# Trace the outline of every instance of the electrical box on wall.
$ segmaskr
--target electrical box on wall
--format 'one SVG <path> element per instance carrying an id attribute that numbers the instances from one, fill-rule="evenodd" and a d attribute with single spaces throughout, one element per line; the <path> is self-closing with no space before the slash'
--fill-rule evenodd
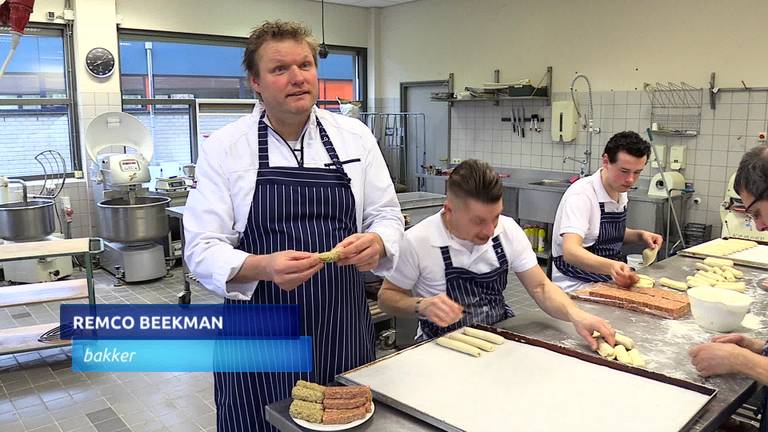
<path id="1" fill-rule="evenodd" d="M 575 105 L 572 101 L 558 101 L 552 103 L 552 114 L 551 135 L 553 141 L 558 141 L 569 142 L 575 140 L 578 130 L 578 116 Z"/>
<path id="2" fill-rule="evenodd" d="M 673 170 L 679 170 L 685 168 L 685 145 L 675 145 L 670 147 L 669 162 L 669 168 Z"/>

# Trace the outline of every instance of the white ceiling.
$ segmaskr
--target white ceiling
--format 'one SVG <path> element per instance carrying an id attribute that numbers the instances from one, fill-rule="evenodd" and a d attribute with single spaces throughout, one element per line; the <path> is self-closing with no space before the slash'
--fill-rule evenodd
<path id="1" fill-rule="evenodd" d="M 385 7 L 410 2 L 415 0 L 325 0 L 326 3 L 331 3 L 347 5 L 369 8 L 372 7 Z M 320 2 L 320 0 L 316 0 L 314 1 Z"/>

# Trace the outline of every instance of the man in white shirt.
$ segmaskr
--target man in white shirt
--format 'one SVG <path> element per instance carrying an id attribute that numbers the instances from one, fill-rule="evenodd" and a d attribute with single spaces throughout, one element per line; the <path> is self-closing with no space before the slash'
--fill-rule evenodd
<path id="1" fill-rule="evenodd" d="M 768 345 L 764 339 L 753 338 L 740 334 L 715 335 L 710 342 L 694 346 L 689 351 L 692 363 L 700 375 L 707 377 L 728 374 L 739 374 L 744 375 L 764 385 L 768 385 Z M 768 146 L 762 145 L 752 149 L 744 155 L 737 170 L 734 182 L 734 189 L 742 199 L 747 217 L 753 220 L 759 232 L 768 230 Z M 763 398 L 760 431 L 768 430 L 768 422 L 765 417 L 768 409 L 768 393 Z M 768 289 L 764 280 L 763 287 Z"/>
<path id="2" fill-rule="evenodd" d="M 562 198 L 557 211 L 553 230 L 552 251 L 553 260 L 552 281 L 567 291 L 572 291 L 588 283 L 613 281 L 620 286 L 628 287 L 637 282 L 637 277 L 626 263 L 626 258 L 621 250 L 624 243 L 643 243 L 649 248 L 659 249 L 663 240 L 660 235 L 642 230 L 626 228 L 627 192 L 637 181 L 647 162 L 651 151 L 650 144 L 633 131 L 616 133 L 607 143 L 602 156 L 602 167 L 593 175 L 579 180 L 568 188 Z"/>
<path id="3" fill-rule="evenodd" d="M 202 144 L 197 164 L 197 189 L 190 193 L 184 216 L 186 243 L 185 258 L 191 270 L 207 288 L 224 297 L 227 304 L 299 304 L 301 334 L 313 337 L 313 370 L 308 373 L 215 373 L 215 396 L 218 431 L 274 430 L 264 419 L 264 405 L 290 397 L 292 387 L 298 379 L 324 384 L 334 380 L 335 375 L 374 360 L 374 330 L 364 293 L 360 271 L 386 272 L 392 268 L 405 224 L 388 170 L 373 135 L 362 122 L 315 108 L 318 93 L 317 64 L 318 47 L 307 28 L 295 22 L 269 21 L 253 31 L 247 43 L 243 62 L 251 85 L 262 101 L 251 114 L 220 129 Z M 338 263 L 322 263 L 317 252 L 328 251 L 337 246 L 343 247 Z"/>
<path id="4" fill-rule="evenodd" d="M 503 295 L 510 270 L 514 272 L 532 297 L 545 312 L 558 319 L 572 322 L 576 330 L 594 349 L 597 345 L 591 333 L 598 330 L 612 344 L 614 331 L 606 321 L 580 310 L 566 294 L 549 280 L 538 264 L 529 240 L 517 223 L 511 218 L 501 215 L 503 187 L 498 176 L 487 163 L 475 160 L 465 160 L 454 169 L 447 181 L 447 197 L 443 211 L 424 220 L 406 232 L 395 269 L 386 278 L 379 293 L 379 305 L 383 310 L 398 316 L 418 316 L 420 320 L 417 338 L 423 340 L 436 337 L 461 327 L 475 323 L 490 325 L 513 316 L 511 308 L 505 303 Z"/>

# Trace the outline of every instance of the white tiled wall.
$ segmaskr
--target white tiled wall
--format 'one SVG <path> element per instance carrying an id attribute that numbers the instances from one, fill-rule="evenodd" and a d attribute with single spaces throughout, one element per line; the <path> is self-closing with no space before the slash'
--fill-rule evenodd
<path id="1" fill-rule="evenodd" d="M 550 108 L 544 101 L 503 101 L 498 107 L 487 101 L 459 102 L 451 109 L 451 158 L 477 158 L 491 162 L 494 166 L 545 169 L 571 174 L 578 172 L 579 165 L 572 161 L 562 162 L 566 156 L 582 159 L 586 145 L 586 132 L 581 132 L 576 140 L 570 143 L 554 143 L 550 136 Z M 713 234 L 720 234 L 720 222 L 719 207 L 724 195 L 728 178 L 734 173 L 744 152 L 759 143 L 756 137 L 759 132 L 768 130 L 768 92 L 745 92 L 718 94 L 716 110 L 710 110 L 706 91 L 702 109 L 701 134 L 695 137 L 674 137 L 654 136 L 655 144 L 677 145 L 684 144 L 686 148 L 687 167 L 682 171 L 687 181 L 695 183 L 696 195 L 702 198 L 701 204 L 697 205 L 690 201 L 687 221 L 712 224 Z M 598 169 L 604 144 L 614 133 L 626 130 L 638 131 L 642 136 L 650 123 L 651 105 L 648 97 L 643 91 L 609 91 L 593 93 L 595 124 L 601 128 L 601 133 L 593 137 L 592 154 L 592 170 Z M 501 117 L 509 117 L 513 107 L 525 107 L 526 117 L 535 112 L 546 119 L 541 134 L 527 130 L 524 139 L 513 133 L 511 123 L 501 122 Z M 555 93 L 554 100 L 570 99 L 570 93 Z M 657 172 L 648 165 L 643 175 L 647 177 Z"/>

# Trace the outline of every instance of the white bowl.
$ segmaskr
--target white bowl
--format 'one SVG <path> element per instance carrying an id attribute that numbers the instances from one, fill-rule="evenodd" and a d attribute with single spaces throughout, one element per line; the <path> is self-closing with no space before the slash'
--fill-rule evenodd
<path id="1" fill-rule="evenodd" d="M 720 332 L 729 332 L 739 328 L 753 301 L 750 296 L 735 291 L 705 286 L 699 286 L 687 290 L 691 305 L 692 313 L 697 324 L 704 329 Z"/>
<path id="2" fill-rule="evenodd" d="M 637 269 L 643 267 L 642 262 L 643 264 L 643 258 L 641 254 L 631 254 L 626 256 L 627 260 L 627 264 L 631 267 Z"/>

